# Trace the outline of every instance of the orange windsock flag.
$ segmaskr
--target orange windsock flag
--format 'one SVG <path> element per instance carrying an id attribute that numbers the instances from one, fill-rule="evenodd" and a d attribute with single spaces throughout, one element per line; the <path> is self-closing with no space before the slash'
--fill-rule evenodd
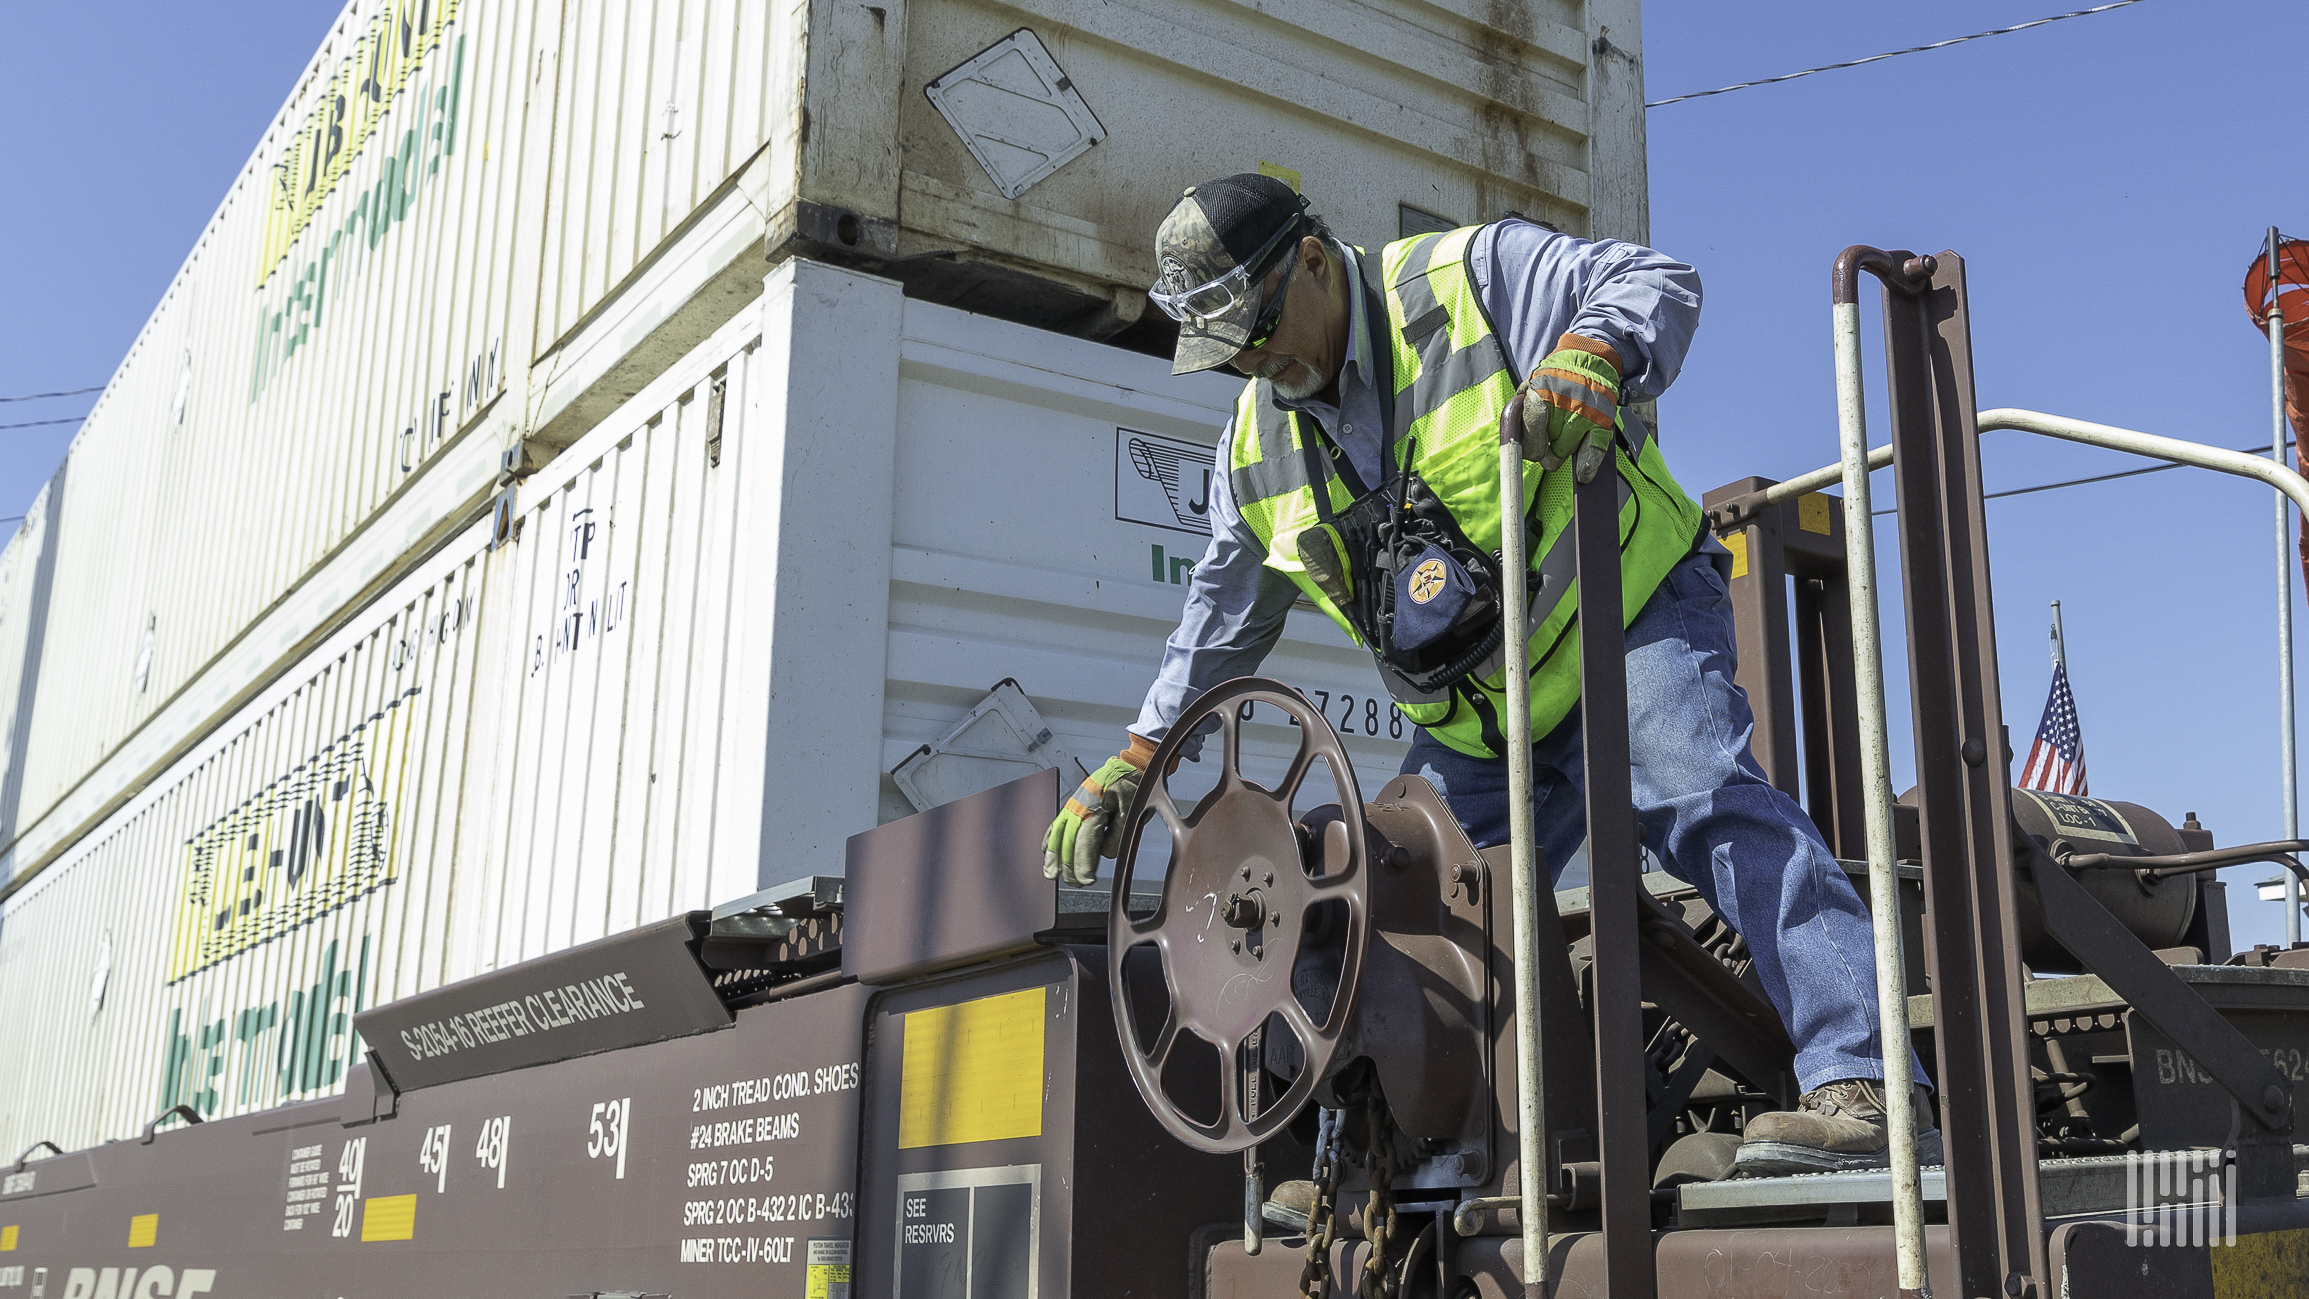
<path id="1" fill-rule="evenodd" d="M 2272 287 L 2269 260 L 2265 251 L 2254 256 L 2243 285 L 2246 310 L 2255 325 L 2266 337 L 2272 303 L 2282 312 L 2285 355 L 2285 409 L 2294 433 L 2296 471 L 2309 478 L 2309 456 L 2302 445 L 2305 403 L 2309 403 L 2309 240 L 2281 239 L 2277 249 L 2276 283 Z M 2304 515 L 2297 543 L 2305 580 L 2309 583 L 2309 515 Z"/>

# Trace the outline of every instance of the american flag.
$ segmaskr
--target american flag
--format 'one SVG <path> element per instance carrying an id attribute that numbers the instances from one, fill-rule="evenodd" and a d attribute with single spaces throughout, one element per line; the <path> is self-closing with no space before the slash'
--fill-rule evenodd
<path id="1" fill-rule="evenodd" d="M 2017 786 L 2082 797 L 2088 797 L 2085 763 L 2077 712 L 2063 663 L 2055 662 L 2048 701 Z"/>

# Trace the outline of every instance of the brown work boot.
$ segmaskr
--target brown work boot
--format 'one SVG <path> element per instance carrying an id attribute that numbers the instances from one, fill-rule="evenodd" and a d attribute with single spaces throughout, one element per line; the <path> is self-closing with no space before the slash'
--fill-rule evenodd
<path id="1" fill-rule="evenodd" d="M 1889 1166 L 1889 1143 L 1881 1084 L 1871 1079 L 1833 1081 L 1802 1096 L 1798 1110 L 1763 1114 L 1748 1122 L 1735 1159 L 1736 1175 L 1754 1177 L 1884 1168 Z M 1936 1165 L 1943 1161 L 1941 1134 L 1931 1123 L 1924 1087 L 1915 1088 L 1919 1164 Z"/>
<path id="2" fill-rule="evenodd" d="M 1266 1222 L 1294 1233 L 1304 1233 L 1316 1199 L 1317 1189 L 1314 1182 L 1307 1180 L 1284 1181 L 1273 1188 L 1262 1207 L 1262 1216 Z"/>

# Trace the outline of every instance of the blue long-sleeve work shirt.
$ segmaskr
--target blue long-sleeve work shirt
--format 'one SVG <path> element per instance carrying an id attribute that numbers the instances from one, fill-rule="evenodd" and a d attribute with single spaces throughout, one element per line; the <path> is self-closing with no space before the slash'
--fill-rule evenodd
<path id="1" fill-rule="evenodd" d="M 1644 247 L 1610 240 L 1588 241 L 1512 219 L 1486 226 L 1473 239 L 1470 261 L 1477 289 L 1518 375 L 1530 374 L 1567 331 L 1611 343 L 1627 368 L 1621 386 L 1623 407 L 1658 397 L 1678 374 L 1698 322 L 1702 289 L 1695 269 Z M 1161 668 L 1130 731 L 1156 741 L 1203 690 L 1223 680 L 1255 672 L 1278 638 L 1298 591 L 1289 578 L 1265 565 L 1265 549 L 1240 515 L 1225 468 L 1231 457 L 1231 423 L 1217 447 L 1210 492 L 1211 543 L 1193 571 L 1180 624 L 1167 641 Z M 1338 406 L 1312 400 L 1291 405 L 1317 420 L 1367 484 L 1379 483 L 1384 430 L 1373 364 L 1374 342 L 1362 292 L 1351 292 L 1350 352 L 1341 369 Z M 1349 284 L 1359 281 L 1358 255 L 1342 244 Z"/>

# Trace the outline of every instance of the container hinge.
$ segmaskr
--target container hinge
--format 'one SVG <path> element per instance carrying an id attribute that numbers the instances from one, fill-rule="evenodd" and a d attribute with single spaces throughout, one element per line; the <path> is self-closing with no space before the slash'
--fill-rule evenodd
<path id="1" fill-rule="evenodd" d="M 551 457 L 551 449 L 535 439 L 525 438 L 502 452 L 500 471 L 497 482 L 501 488 L 524 480 L 538 472 Z"/>
<path id="2" fill-rule="evenodd" d="M 521 519 L 517 511 L 516 489 L 509 487 L 496 494 L 491 503 L 491 533 L 486 549 L 491 552 L 518 541 L 521 529 Z"/>

